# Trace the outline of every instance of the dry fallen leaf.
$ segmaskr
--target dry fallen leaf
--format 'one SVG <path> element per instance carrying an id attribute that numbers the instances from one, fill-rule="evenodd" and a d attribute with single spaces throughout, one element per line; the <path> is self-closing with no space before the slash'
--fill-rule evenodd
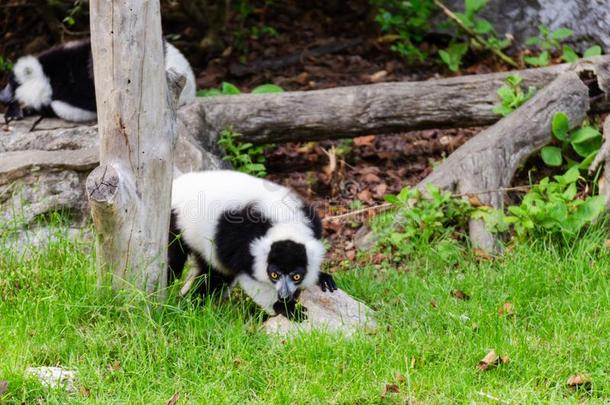
<path id="1" fill-rule="evenodd" d="M 394 376 L 396 381 L 400 383 L 402 383 L 406 382 L 406 377 L 399 372 L 397 371 Z"/>
<path id="2" fill-rule="evenodd" d="M 492 260 L 494 257 L 485 251 L 479 248 L 475 248 L 473 251 L 474 254 L 476 258 L 487 260 Z"/>
<path id="3" fill-rule="evenodd" d="M 465 301 L 470 299 L 470 296 L 463 291 L 461 290 L 456 290 L 458 289 L 451 291 L 451 295 L 455 298 L 461 300 L 465 300 Z"/>
<path id="4" fill-rule="evenodd" d="M 388 73 L 388 72 L 384 70 L 381 70 L 369 76 L 369 80 L 373 83 L 377 83 L 384 80 L 387 77 Z"/>
<path id="5" fill-rule="evenodd" d="M 577 388 L 581 386 L 587 385 L 591 383 L 591 380 L 589 376 L 581 374 L 577 374 L 569 377 L 567 384 L 568 386 L 573 388 Z"/>
<path id="6" fill-rule="evenodd" d="M 609 239 L 604 242 L 605 247 L 610 248 L 610 239 Z"/>
<path id="7" fill-rule="evenodd" d="M 436 309 L 438 307 L 438 303 L 437 300 L 433 299 L 430 302 L 431 306 Z"/>
<path id="8" fill-rule="evenodd" d="M 375 139 L 375 135 L 368 135 L 364 136 L 361 136 L 353 138 L 353 144 L 357 146 L 362 146 L 371 145 L 374 143 Z"/>
<path id="9" fill-rule="evenodd" d="M 7 391 L 8 387 L 8 381 L 0 381 L 0 396 L 1 396 Z"/>
<path id="10" fill-rule="evenodd" d="M 514 316 L 515 314 L 513 305 L 509 302 L 506 302 L 499 308 L 498 313 L 501 316 L 505 315 L 508 316 Z"/>
<path id="11" fill-rule="evenodd" d="M 167 403 L 167 405 L 173 405 L 177 404 L 178 400 L 179 400 L 180 396 L 179 392 L 176 392 L 170 399 Z"/>
<path id="12" fill-rule="evenodd" d="M 108 365 L 108 370 L 111 371 L 117 371 L 121 369 L 121 365 L 119 361 L 117 360 L 116 360 L 112 362 L 114 363 Z"/>
<path id="13" fill-rule="evenodd" d="M 80 395 L 86 398 L 90 397 L 91 393 L 91 390 L 88 388 L 84 387 L 80 387 L 79 391 Z"/>
<path id="14" fill-rule="evenodd" d="M 400 391 L 400 389 L 398 385 L 396 384 L 390 384 L 386 383 L 384 388 L 382 392 L 382 397 L 384 397 L 389 393 L 399 393 Z"/>
<path id="15" fill-rule="evenodd" d="M 496 350 L 492 350 L 477 364 L 477 368 L 481 371 L 485 371 L 493 367 L 497 366 L 501 364 L 508 364 L 512 360 L 507 356 L 498 356 L 495 351 Z"/>
<path id="16" fill-rule="evenodd" d="M 480 207 L 484 205 L 480 200 L 476 194 L 468 193 L 467 195 L 469 204 L 474 207 Z"/>
<path id="17" fill-rule="evenodd" d="M 478 363 L 477 368 L 482 371 L 485 371 L 499 363 L 500 359 L 499 357 L 494 350 L 492 350 Z"/>

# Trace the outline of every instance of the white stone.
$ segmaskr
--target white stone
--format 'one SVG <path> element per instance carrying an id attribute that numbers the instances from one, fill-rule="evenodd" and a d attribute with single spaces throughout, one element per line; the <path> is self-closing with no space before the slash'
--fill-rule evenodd
<path id="1" fill-rule="evenodd" d="M 59 367 L 27 367 L 26 373 L 37 377 L 44 386 L 50 388 L 54 389 L 63 387 L 66 391 L 72 393 L 76 392 L 75 384 L 76 372 L 71 370 L 65 370 Z"/>
<path id="2" fill-rule="evenodd" d="M 373 316 L 373 311 L 364 304 L 356 300 L 341 290 L 337 290 L 331 293 L 322 291 L 316 286 L 302 292 L 299 300 L 303 306 L 307 308 L 307 319 L 301 322 L 293 322 L 280 315 L 268 319 L 263 326 L 268 334 L 275 334 L 287 336 L 302 332 L 321 331 L 344 334 L 346 336 L 350 336 L 359 330 L 372 333 L 376 328 L 376 322 Z"/>

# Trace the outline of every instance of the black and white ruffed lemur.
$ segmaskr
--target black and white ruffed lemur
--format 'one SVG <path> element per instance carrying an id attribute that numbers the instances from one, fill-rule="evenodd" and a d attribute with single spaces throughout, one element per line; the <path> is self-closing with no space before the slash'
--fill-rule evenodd
<path id="1" fill-rule="evenodd" d="M 8 79 L 8 83 L 0 93 L 0 103 L 7 105 L 5 119 L 6 123 L 33 114 L 39 114 L 43 116 L 56 116 L 68 121 L 81 122 L 96 120 L 96 104 L 91 47 L 90 40 L 69 42 L 49 49 L 36 56 L 29 55 L 21 57 L 16 61 Z M 165 70 L 171 68 L 186 77 L 186 83 L 179 98 L 180 106 L 194 99 L 196 87 L 194 74 L 186 58 L 172 45 L 164 41 L 165 59 Z"/>
<path id="2" fill-rule="evenodd" d="M 220 170 L 188 173 L 174 179 L 172 193 L 172 208 L 169 241 L 169 283 L 181 276 L 188 255 L 192 255 L 196 262 L 196 274 L 205 275 L 199 293 L 210 293 L 225 287 L 229 289 L 236 284 L 269 314 L 281 314 L 291 319 L 303 319 L 303 308 L 296 304 L 300 291 L 317 284 L 323 291 L 333 292 L 337 287 L 331 275 L 319 271 L 326 251 L 321 240 L 322 232 L 321 221 L 315 210 L 289 189 L 266 180 L 235 171 Z"/>

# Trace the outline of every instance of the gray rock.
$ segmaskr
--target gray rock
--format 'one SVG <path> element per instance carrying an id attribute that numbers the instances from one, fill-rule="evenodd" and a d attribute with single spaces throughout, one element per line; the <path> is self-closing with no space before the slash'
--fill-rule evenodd
<path id="1" fill-rule="evenodd" d="M 99 143 L 96 125 L 81 125 L 56 119 L 45 119 L 39 123 L 34 131 L 29 131 L 37 117 L 30 117 L 20 121 L 14 121 L 0 130 L 0 229 L 11 228 L 30 225 L 37 216 L 56 211 L 69 211 L 77 224 L 81 224 L 88 216 L 88 204 L 84 189 L 85 180 L 90 171 L 99 164 L 98 151 Z M 192 118 L 187 114 L 180 114 L 178 124 L 178 137 L 176 143 L 175 162 L 176 174 L 204 169 L 217 169 L 229 167 L 227 163 L 201 146 L 190 136 L 197 128 L 189 127 L 197 117 Z"/>
<path id="2" fill-rule="evenodd" d="M 543 24 L 548 26 L 553 30 L 563 27 L 573 30 L 575 34 L 566 41 L 573 45 L 577 50 L 581 51 L 595 44 L 600 45 L 606 53 L 610 52 L 610 4 L 607 0 L 491 0 L 480 15 L 490 21 L 499 34 L 510 33 L 515 37 L 515 44 L 520 48 L 524 48 L 527 38 L 538 35 L 538 25 Z M 447 0 L 446 5 L 453 10 L 462 12 L 464 5 L 464 0 Z"/>
<path id="3" fill-rule="evenodd" d="M 307 308 L 307 319 L 302 322 L 292 322 L 283 316 L 279 315 L 268 319 L 263 326 L 267 334 L 289 336 L 304 332 L 319 331 L 338 333 L 349 336 L 360 330 L 370 332 L 376 330 L 376 322 L 373 316 L 373 311 L 364 304 L 356 300 L 341 290 L 337 290 L 332 293 L 323 292 L 316 286 L 303 292 L 299 299 L 302 305 Z"/>

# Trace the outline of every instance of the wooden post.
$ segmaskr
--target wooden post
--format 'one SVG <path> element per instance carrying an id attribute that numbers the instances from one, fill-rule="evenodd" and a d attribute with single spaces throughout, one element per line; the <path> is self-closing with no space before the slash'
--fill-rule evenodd
<path id="1" fill-rule="evenodd" d="M 159 300 L 164 299 L 166 283 L 166 263 L 175 131 L 175 107 L 167 83 L 164 62 L 159 0 L 90 0 L 91 37 L 100 141 L 100 165 L 88 177 L 86 186 L 97 234 L 98 286 L 111 286 L 115 289 L 127 290 L 134 287 Z M 171 90 L 179 93 L 183 80 Z"/>

